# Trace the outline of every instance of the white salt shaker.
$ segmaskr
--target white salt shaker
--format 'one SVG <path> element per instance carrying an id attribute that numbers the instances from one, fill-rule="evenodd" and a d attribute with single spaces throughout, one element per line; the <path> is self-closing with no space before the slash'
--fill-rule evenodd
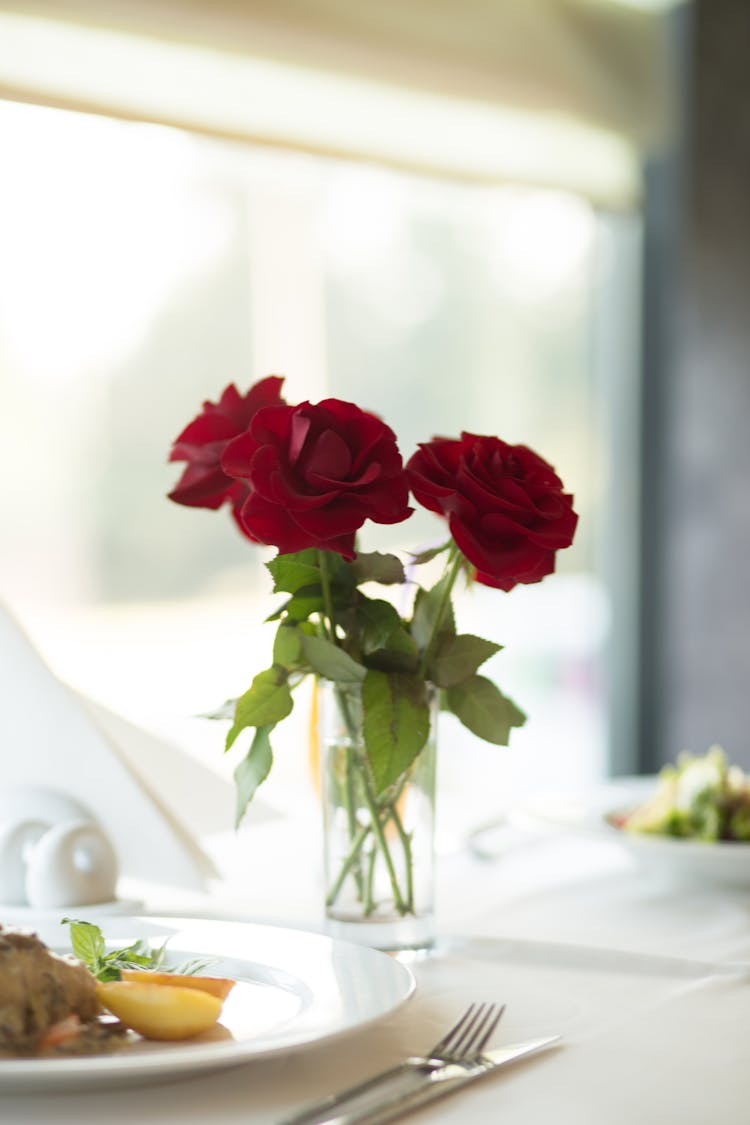
<path id="1" fill-rule="evenodd" d="M 0 789 L 0 904 L 44 909 L 108 903 L 114 899 L 118 872 L 116 855 L 108 836 L 83 805 L 69 794 L 43 786 L 20 785 Z"/>
<path id="2" fill-rule="evenodd" d="M 51 825 L 44 820 L 19 817 L 0 826 L 0 903 L 7 905 L 27 905 L 26 879 L 28 862 L 36 844 L 49 830 Z"/>
<path id="3" fill-rule="evenodd" d="M 25 882 L 26 898 L 30 906 L 40 909 L 101 904 L 114 900 L 118 873 L 117 859 L 112 843 L 102 828 L 92 820 L 80 819 L 56 824 L 37 840 L 28 858 Z"/>

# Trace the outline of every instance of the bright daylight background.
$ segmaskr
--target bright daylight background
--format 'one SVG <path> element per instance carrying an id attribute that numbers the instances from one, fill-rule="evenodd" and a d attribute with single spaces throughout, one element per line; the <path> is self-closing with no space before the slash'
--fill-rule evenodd
<path id="1" fill-rule="evenodd" d="M 632 546 L 615 488 L 618 446 L 610 440 L 617 414 L 635 401 L 635 386 L 614 388 L 610 358 L 623 356 L 637 306 L 637 218 L 597 214 L 585 199 L 561 191 L 463 185 L 339 160 L 223 142 L 168 128 L 0 101 L 3 170 L 0 179 L 0 528 L 0 594 L 63 680 L 121 713 L 174 738 L 222 772 L 232 768 L 222 755 L 223 729 L 192 717 L 243 691 L 268 658 L 272 636 L 259 625 L 275 604 L 262 562 L 273 555 L 241 540 L 226 513 L 183 509 L 164 499 L 181 468 L 165 463 L 170 443 L 199 407 L 232 380 L 242 389 L 270 372 L 286 375 L 289 400 L 337 395 L 380 414 L 396 430 L 405 458 L 422 439 L 467 429 L 529 444 L 553 463 L 575 497 L 581 523 L 574 548 L 560 554 L 558 575 L 510 594 L 478 588 L 458 603 L 459 624 L 507 646 L 488 670 L 531 717 L 508 750 L 479 743 L 445 716 L 441 736 L 441 784 L 449 813 L 476 822 L 534 788 L 596 780 L 610 770 L 611 667 L 623 654 L 611 645 L 616 569 Z M 313 792 L 305 763 L 307 711 L 303 700 L 276 736 L 276 768 L 262 793 L 272 804 L 307 798 Z M 423 511 L 398 528 L 366 528 L 364 546 L 405 551 L 438 541 L 438 519 Z"/>

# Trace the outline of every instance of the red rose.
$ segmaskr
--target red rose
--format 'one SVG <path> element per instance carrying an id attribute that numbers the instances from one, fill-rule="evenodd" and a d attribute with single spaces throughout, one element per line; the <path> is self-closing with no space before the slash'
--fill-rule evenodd
<path id="1" fill-rule="evenodd" d="M 350 403 L 330 398 L 316 405 L 305 402 L 297 406 L 279 406 L 258 412 L 247 432 L 229 442 L 222 456 L 222 471 L 248 485 L 248 494 L 239 515 L 246 532 L 260 542 L 275 546 L 284 554 L 312 547 L 338 552 L 346 559 L 354 558 L 354 533 L 367 519 L 387 524 L 400 522 L 409 516 L 408 487 L 394 433 L 381 420 Z"/>
<path id="2" fill-rule="evenodd" d="M 202 411 L 181 433 L 173 444 L 168 461 L 186 461 L 187 465 L 174 489 L 169 494 L 170 499 L 183 505 L 217 509 L 225 502 L 231 503 L 233 516 L 244 534 L 251 538 L 239 519 L 238 512 L 247 496 L 247 485 L 226 475 L 221 466 L 221 456 L 228 442 L 246 431 L 255 414 L 263 407 L 285 403 L 280 394 L 283 377 L 270 376 L 253 385 L 243 398 L 233 384 L 225 388 L 218 403 L 204 402 Z"/>
<path id="3" fill-rule="evenodd" d="M 572 507 L 573 497 L 563 492 L 563 484 L 550 465 L 525 445 L 509 445 L 497 438 L 463 433 L 460 440 L 437 438 L 421 445 L 406 466 L 411 489 L 419 504 L 447 518 L 451 533 L 463 555 L 477 568 L 476 579 L 483 584 L 508 591 L 520 583 L 535 583 L 555 570 L 555 551 L 571 545 L 578 518 Z"/>

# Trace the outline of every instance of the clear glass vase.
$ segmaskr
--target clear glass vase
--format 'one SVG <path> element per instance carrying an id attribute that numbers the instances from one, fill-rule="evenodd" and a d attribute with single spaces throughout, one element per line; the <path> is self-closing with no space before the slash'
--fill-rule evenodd
<path id="1" fill-rule="evenodd" d="M 357 686 L 340 687 L 322 679 L 318 684 L 321 786 L 324 826 L 324 857 L 327 929 L 331 935 L 386 950 L 424 949 L 434 942 L 434 847 L 437 701 L 435 692 L 430 692 L 430 732 L 427 743 L 410 767 L 385 792 L 377 793 L 366 754 L 362 726 L 361 692 Z"/>

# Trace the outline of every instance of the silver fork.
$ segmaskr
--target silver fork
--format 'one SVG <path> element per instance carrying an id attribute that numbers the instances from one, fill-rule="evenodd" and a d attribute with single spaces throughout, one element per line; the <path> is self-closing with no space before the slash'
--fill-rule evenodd
<path id="1" fill-rule="evenodd" d="M 472 1003 L 444 1037 L 436 1044 L 422 1062 L 455 1063 L 473 1062 L 481 1055 L 495 1030 L 505 1010 L 505 1005 L 485 1004 L 476 1005 Z"/>
<path id="2" fill-rule="evenodd" d="M 347 1125 L 354 1122 L 383 1121 L 410 1108 L 411 1096 L 422 1087 L 425 1079 L 444 1071 L 447 1076 L 454 1076 L 458 1070 L 472 1068 L 478 1063 L 505 1010 L 505 1006 L 491 1003 L 472 1003 L 444 1036 L 424 1055 L 409 1057 L 400 1064 L 361 1083 L 325 1099 L 297 1115 L 284 1120 L 280 1125 Z"/>

